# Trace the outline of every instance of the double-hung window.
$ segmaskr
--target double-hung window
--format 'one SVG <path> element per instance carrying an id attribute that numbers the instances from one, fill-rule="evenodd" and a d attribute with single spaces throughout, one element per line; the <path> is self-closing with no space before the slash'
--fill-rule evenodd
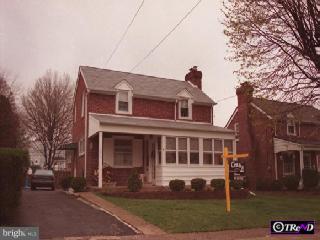
<path id="1" fill-rule="evenodd" d="M 176 138 L 174 137 L 167 137 L 166 140 L 166 163 L 173 164 L 177 163 L 176 162 Z"/>
<path id="2" fill-rule="evenodd" d="M 187 138 L 178 138 L 178 160 L 179 164 L 187 164 L 188 162 L 187 144 Z"/>
<path id="3" fill-rule="evenodd" d="M 283 175 L 285 176 L 294 175 L 295 173 L 295 158 L 294 154 L 287 154 L 287 156 L 284 156 L 283 161 Z"/>
<path id="4" fill-rule="evenodd" d="M 223 141 L 220 139 L 215 139 L 214 142 L 214 165 L 223 165 L 223 160 L 222 156 L 223 152 Z"/>
<path id="5" fill-rule="evenodd" d="M 127 167 L 131 167 L 132 165 L 132 139 L 114 139 L 114 166 Z"/>
<path id="6" fill-rule="evenodd" d="M 203 139 L 203 164 L 210 165 L 208 164 L 212 165 L 213 163 L 213 152 L 212 139 Z"/>
<path id="7" fill-rule="evenodd" d="M 192 119 L 192 103 L 191 99 L 182 99 L 184 100 L 180 100 L 178 106 L 179 104 L 179 119 Z"/>
<path id="8" fill-rule="evenodd" d="M 296 128 L 296 124 L 294 120 L 288 120 L 287 123 L 287 134 L 289 135 L 293 135 L 293 136 L 297 135 Z"/>
<path id="9" fill-rule="evenodd" d="M 197 138 L 190 138 L 190 164 L 199 164 L 199 139 Z"/>
<path id="10" fill-rule="evenodd" d="M 121 90 L 122 91 L 118 91 L 116 97 L 116 113 L 123 114 L 132 114 L 132 93 L 131 91 L 127 91 Z"/>

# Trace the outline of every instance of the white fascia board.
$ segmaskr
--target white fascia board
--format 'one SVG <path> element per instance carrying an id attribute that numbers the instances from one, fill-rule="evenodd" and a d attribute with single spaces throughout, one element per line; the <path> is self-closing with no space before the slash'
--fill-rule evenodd
<path id="1" fill-rule="evenodd" d="M 233 113 L 229 119 L 225 127 L 227 127 L 225 128 L 229 127 L 230 124 L 234 118 L 238 111 L 238 107 L 236 107 Z"/>

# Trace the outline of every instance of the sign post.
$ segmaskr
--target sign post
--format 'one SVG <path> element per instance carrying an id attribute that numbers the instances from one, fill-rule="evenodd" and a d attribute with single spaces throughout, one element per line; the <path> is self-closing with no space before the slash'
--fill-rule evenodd
<path id="1" fill-rule="evenodd" d="M 226 211 L 229 213 L 231 211 L 230 194 L 230 186 L 229 169 L 229 159 L 238 158 L 245 158 L 249 156 L 249 154 L 240 154 L 232 155 L 234 154 L 229 155 L 228 150 L 228 148 L 224 148 L 223 155 L 222 154 L 225 171 L 225 184 L 226 202 Z"/>

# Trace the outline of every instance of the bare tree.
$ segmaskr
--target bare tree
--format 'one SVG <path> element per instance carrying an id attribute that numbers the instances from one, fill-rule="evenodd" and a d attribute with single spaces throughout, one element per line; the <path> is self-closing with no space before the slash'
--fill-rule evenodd
<path id="1" fill-rule="evenodd" d="M 230 59 L 241 64 L 237 73 L 241 80 L 252 80 L 262 95 L 272 97 L 276 96 L 284 100 L 298 101 L 302 103 L 320 103 L 320 0 L 224 0 L 225 26 L 225 33 L 229 38 L 229 46 L 231 49 L 231 55 Z"/>
<path id="2" fill-rule="evenodd" d="M 54 158 L 57 151 L 61 145 L 67 143 L 71 138 L 72 116 L 72 107 L 73 87 L 71 83 L 70 78 L 67 74 L 60 75 L 56 72 L 48 71 L 45 75 L 37 80 L 34 86 L 26 95 L 22 97 L 22 104 L 24 109 L 25 117 L 24 123 L 29 133 L 34 140 L 40 143 L 42 152 L 45 159 L 45 166 L 50 169 L 51 169 L 54 163 Z"/>

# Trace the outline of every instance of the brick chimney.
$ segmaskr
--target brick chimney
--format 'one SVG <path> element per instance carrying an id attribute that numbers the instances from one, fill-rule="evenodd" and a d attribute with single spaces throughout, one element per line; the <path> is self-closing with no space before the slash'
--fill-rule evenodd
<path id="1" fill-rule="evenodd" d="M 189 74 L 188 72 L 185 76 L 185 81 L 187 81 L 196 86 L 201 90 L 202 90 L 202 72 L 200 71 L 198 71 L 197 66 L 193 66 L 193 67 L 189 69 Z"/>
<path id="2" fill-rule="evenodd" d="M 248 183 L 250 189 L 256 189 L 256 184 L 255 186 L 257 176 L 256 175 L 255 150 L 254 152 L 254 137 L 252 133 L 251 111 L 250 104 L 252 100 L 254 88 L 250 82 L 242 82 L 236 90 L 238 101 L 238 111 L 237 116 L 238 116 L 237 120 L 239 125 L 239 141 L 237 147 L 237 152 L 245 153 L 249 153 L 249 158 L 245 160 L 246 171 L 246 175 Z"/>

